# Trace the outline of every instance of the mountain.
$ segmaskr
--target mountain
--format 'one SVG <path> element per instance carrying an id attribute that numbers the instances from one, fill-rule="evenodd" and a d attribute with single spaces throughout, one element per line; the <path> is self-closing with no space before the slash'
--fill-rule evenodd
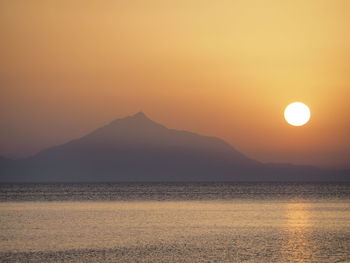
<path id="1" fill-rule="evenodd" d="M 30 158 L 9 162 L 0 160 L 1 174 L 0 181 L 5 182 L 107 182 L 130 181 L 283 181 L 349 181 L 349 171 L 330 171 L 312 167 L 288 165 L 264 164 L 250 158 L 239 152 L 223 140 L 213 137 L 204 136 L 189 132 L 169 129 L 151 120 L 141 112 L 131 116 L 116 120 L 105 126 L 98 129 L 83 137 L 69 142 L 65 144 L 47 149 Z"/>
<path id="2" fill-rule="evenodd" d="M 4 182 L 9 181 L 7 182 L 16 181 L 18 180 L 14 179 L 13 178 L 17 177 L 16 166 L 17 162 L 13 160 L 0 156 L 0 182 Z"/>
<path id="3" fill-rule="evenodd" d="M 10 161 L 10 160 L 2 156 L 0 156 L 0 164 L 2 164 L 6 162 Z"/>

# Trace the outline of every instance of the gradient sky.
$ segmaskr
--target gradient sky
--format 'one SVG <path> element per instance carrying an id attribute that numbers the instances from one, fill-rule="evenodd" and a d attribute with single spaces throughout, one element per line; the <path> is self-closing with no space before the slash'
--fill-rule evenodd
<path id="1" fill-rule="evenodd" d="M 195 0 L 127 0 L 123 1 L 27 0 L 0 0 L 0 154 L 9 157 L 24 157 L 50 146 L 60 144 L 83 135 L 117 118 L 143 111 L 151 118 L 171 128 L 188 130 L 203 134 L 221 137 L 249 156 L 268 163 L 273 161 L 336 167 L 350 167 L 350 0 L 229 0 L 217 1 Z M 310 106 L 312 113 L 311 121 L 303 127 L 293 127 L 284 122 L 283 113 L 285 106 L 294 101 L 301 101 Z"/>

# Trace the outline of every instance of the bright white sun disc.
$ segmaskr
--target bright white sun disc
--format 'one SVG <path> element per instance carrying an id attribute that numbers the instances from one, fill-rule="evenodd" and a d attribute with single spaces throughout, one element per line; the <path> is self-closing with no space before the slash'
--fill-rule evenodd
<path id="1" fill-rule="evenodd" d="M 301 126 L 305 124 L 309 121 L 311 115 L 309 107 L 303 103 L 299 102 L 295 102 L 288 105 L 285 110 L 284 113 L 285 120 L 290 124 L 294 126 Z"/>

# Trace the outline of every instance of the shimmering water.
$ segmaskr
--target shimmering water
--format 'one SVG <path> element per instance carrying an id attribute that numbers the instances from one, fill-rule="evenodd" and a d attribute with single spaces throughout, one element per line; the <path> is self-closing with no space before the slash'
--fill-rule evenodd
<path id="1" fill-rule="evenodd" d="M 62 185 L 1 185 L 0 190 L 0 262 L 192 262 L 313 262 L 317 263 L 350 262 L 350 185 L 318 184 L 120 184 Z"/>

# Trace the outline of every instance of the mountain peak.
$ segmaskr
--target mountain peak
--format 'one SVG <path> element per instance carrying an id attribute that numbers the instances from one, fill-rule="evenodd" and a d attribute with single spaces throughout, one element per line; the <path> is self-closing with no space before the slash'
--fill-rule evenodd
<path id="1" fill-rule="evenodd" d="M 123 119 L 125 120 L 133 122 L 142 123 L 156 123 L 151 119 L 142 111 L 140 111 L 133 115 L 129 116 Z M 121 120 L 123 120 L 122 118 Z"/>
<path id="2" fill-rule="evenodd" d="M 131 121 L 136 122 L 134 121 L 141 122 L 153 122 L 144 112 L 140 111 L 135 114 L 127 116 L 127 117 L 115 119 L 112 123 L 118 123 L 122 121 Z"/>
<path id="3" fill-rule="evenodd" d="M 124 118 L 114 120 L 109 124 L 113 125 L 110 127 L 121 127 L 120 124 L 123 127 L 135 130 L 139 130 L 144 128 L 147 127 L 155 127 L 160 128 L 160 127 L 164 128 L 164 126 L 154 121 L 147 116 L 144 112 L 140 111 L 133 115 L 128 116 Z"/>
<path id="4" fill-rule="evenodd" d="M 144 119 L 149 119 L 143 111 L 141 111 L 137 113 L 131 116 L 131 117 L 135 118 Z"/>

